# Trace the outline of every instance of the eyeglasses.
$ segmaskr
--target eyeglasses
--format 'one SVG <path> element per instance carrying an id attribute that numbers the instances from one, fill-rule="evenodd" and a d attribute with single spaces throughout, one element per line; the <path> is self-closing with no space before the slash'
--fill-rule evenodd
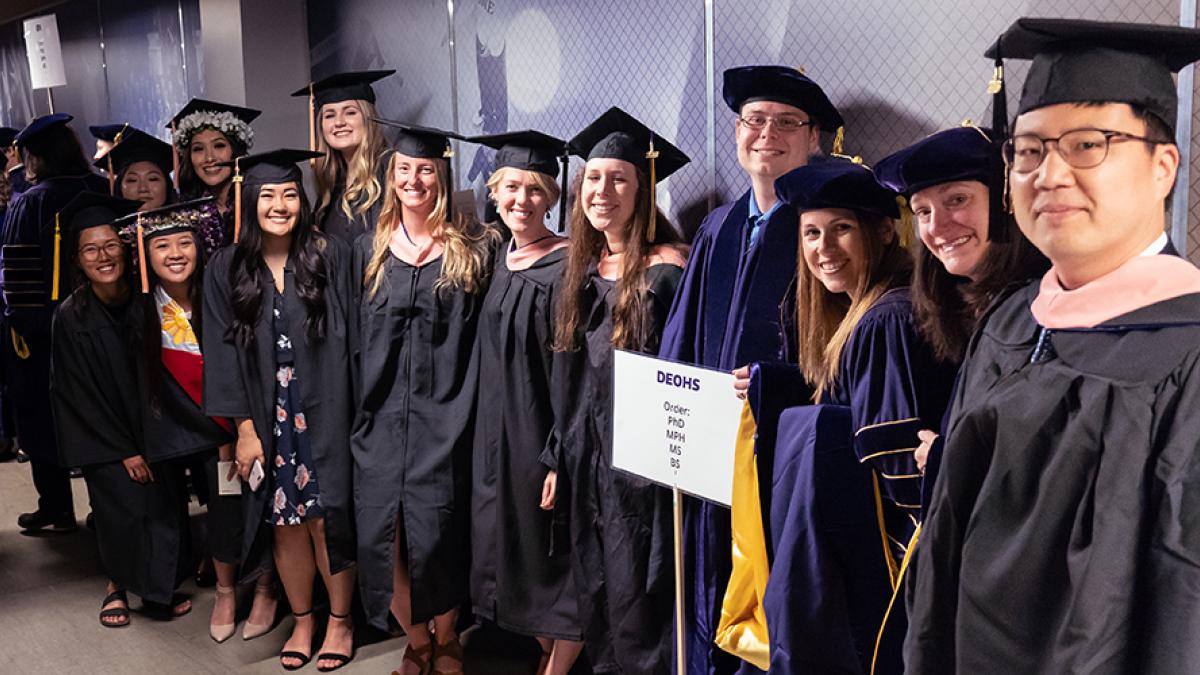
<path id="1" fill-rule="evenodd" d="M 773 123 L 776 129 L 782 133 L 792 133 L 812 124 L 811 121 L 788 115 L 782 116 L 771 116 L 760 114 L 752 114 L 739 117 L 740 122 L 749 128 L 756 131 L 761 130 L 769 123 Z"/>
<path id="2" fill-rule="evenodd" d="M 91 244 L 83 246 L 79 250 L 79 255 L 82 260 L 89 262 L 94 262 L 100 259 L 102 251 L 106 257 L 113 258 L 118 257 L 123 249 L 123 245 L 119 242 L 113 241 L 107 243 L 102 246 Z"/>
<path id="3" fill-rule="evenodd" d="M 1042 138 L 1033 134 L 1023 134 L 1015 136 L 1006 141 L 1003 147 L 1004 158 L 1014 172 L 1023 174 L 1035 171 L 1045 160 L 1048 144 L 1053 143 L 1057 152 L 1070 167 L 1081 169 L 1094 168 L 1106 159 L 1110 144 L 1114 142 L 1135 141 L 1153 144 L 1171 143 L 1171 141 L 1157 140 L 1117 131 L 1097 129 L 1077 129 L 1065 133 L 1056 138 Z"/>

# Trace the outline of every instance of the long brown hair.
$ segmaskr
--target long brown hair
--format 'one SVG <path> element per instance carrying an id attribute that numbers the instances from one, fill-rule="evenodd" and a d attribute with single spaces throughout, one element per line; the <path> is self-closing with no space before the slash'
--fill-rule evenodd
<path id="1" fill-rule="evenodd" d="M 912 268 L 910 256 L 900 244 L 894 220 L 876 215 L 854 211 L 863 239 L 864 263 L 853 294 L 830 293 L 810 271 L 806 263 L 803 236 L 799 244 L 796 306 L 797 312 L 799 365 L 804 376 L 814 388 L 813 400 L 817 401 L 832 386 L 838 375 L 843 350 L 866 311 L 888 290 L 907 284 Z"/>
<path id="2" fill-rule="evenodd" d="M 655 245 L 682 243 L 682 239 L 661 211 L 657 211 L 654 242 L 647 242 L 650 214 L 650 185 L 646 173 L 634 166 L 637 182 L 634 213 L 625 230 L 625 245 L 620 278 L 616 281 L 617 298 L 613 312 L 613 329 L 611 342 L 615 347 L 642 350 L 649 340 L 649 327 L 646 320 L 647 286 L 645 268 Z M 570 241 L 560 300 L 556 308 L 554 349 L 558 351 L 573 351 L 578 348 L 581 296 L 592 264 L 598 261 L 607 244 L 604 234 L 592 227 L 586 216 L 581 195 L 585 167 L 574 176 L 571 193 L 575 198 L 569 213 Z"/>
<path id="3" fill-rule="evenodd" d="M 978 281 L 950 274 L 939 259 L 924 245 L 917 246 L 913 254 L 915 266 L 912 283 L 912 300 L 918 329 L 933 348 L 936 358 L 947 363 L 961 362 L 981 316 L 994 299 L 1008 286 L 1038 277 L 1049 268 L 1049 262 L 1021 233 L 1014 220 L 1008 218 L 1006 241 L 1000 242 L 992 241 L 979 264 Z"/>
<path id="4" fill-rule="evenodd" d="M 445 249 L 439 278 L 434 286 L 438 290 L 452 288 L 472 294 L 480 290 L 490 272 L 490 250 L 501 237 L 495 229 L 483 226 L 473 217 L 457 209 L 451 218 L 446 218 L 450 208 L 447 161 L 439 158 L 433 160 L 438 187 L 437 201 L 427 220 L 433 227 L 434 236 L 442 238 Z M 366 266 L 362 283 L 372 296 L 379 290 L 384 278 L 384 264 L 389 254 L 389 244 L 393 231 L 401 222 L 402 206 L 392 183 L 398 153 L 392 153 L 387 170 L 388 180 L 382 209 L 373 234 L 372 255 Z"/>
<path id="5" fill-rule="evenodd" d="M 316 111 L 317 139 L 317 151 L 326 153 L 317 159 L 314 173 L 317 195 L 316 211 L 319 221 L 328 208 L 340 208 L 348 219 L 364 213 L 384 195 L 387 186 L 381 185 L 377 175 L 377 166 L 384 158 L 386 148 L 384 135 L 379 124 L 375 122 L 376 112 L 374 105 L 365 100 L 355 100 L 363 119 L 363 139 L 356 148 L 349 162 L 337 151 L 330 148 L 321 129 L 321 110 Z M 333 191 L 340 180 L 344 178 L 344 188 L 339 202 L 332 205 Z"/>

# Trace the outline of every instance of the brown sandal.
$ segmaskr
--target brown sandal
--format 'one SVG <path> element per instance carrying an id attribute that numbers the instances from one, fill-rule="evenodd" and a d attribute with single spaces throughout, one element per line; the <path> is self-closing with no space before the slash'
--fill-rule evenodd
<path id="1" fill-rule="evenodd" d="M 461 643 L 456 637 L 444 644 L 437 644 L 433 660 L 435 664 L 438 657 L 445 657 L 458 661 L 458 666 L 453 670 L 443 670 L 436 667 L 432 670 L 433 675 L 464 675 L 463 664 L 464 657 Z"/>
<path id="2" fill-rule="evenodd" d="M 434 648 L 432 640 L 422 648 L 415 648 L 410 644 L 405 649 L 402 660 L 411 663 L 418 668 L 418 675 L 428 675 L 430 672 Z M 393 670 L 390 675 L 401 675 L 400 670 Z"/>

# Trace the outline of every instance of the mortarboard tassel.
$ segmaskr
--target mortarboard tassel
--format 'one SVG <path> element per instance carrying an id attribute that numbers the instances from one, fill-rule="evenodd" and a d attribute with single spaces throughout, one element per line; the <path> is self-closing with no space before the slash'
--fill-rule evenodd
<path id="1" fill-rule="evenodd" d="M 989 81 L 987 90 L 993 97 L 992 125 L 994 138 L 990 164 L 992 180 L 989 186 L 989 225 L 988 238 L 991 241 L 1003 242 L 1008 240 L 1008 221 L 1009 215 L 1008 192 L 1008 167 L 1003 155 L 1003 147 L 1008 138 L 1007 95 L 1004 79 L 1002 47 L 1002 37 L 996 41 L 993 78 Z"/>
<path id="2" fill-rule="evenodd" d="M 654 149 L 653 134 L 651 134 L 649 148 L 646 157 L 649 161 L 649 183 L 650 205 L 649 222 L 647 228 L 647 241 L 652 244 L 655 241 L 657 208 L 656 203 L 656 160 L 660 153 Z"/>
<path id="3" fill-rule="evenodd" d="M 315 103 L 314 84 L 310 82 L 309 89 L 309 151 L 317 151 L 316 128 L 316 110 Z M 309 160 L 310 169 L 316 170 L 316 157 Z"/>
<path id="4" fill-rule="evenodd" d="M 242 185 L 243 179 L 240 173 L 240 158 L 235 158 L 234 163 L 234 177 L 233 177 L 235 224 L 234 225 L 234 242 L 235 244 L 239 241 L 242 213 Z"/>
<path id="5" fill-rule="evenodd" d="M 447 177 L 446 196 L 447 209 L 446 218 L 447 223 L 453 223 L 454 217 L 453 199 L 454 187 L 452 159 L 454 154 L 451 142 L 448 138 L 446 141 L 446 147 L 443 153 L 443 157 L 446 161 L 446 173 Z"/>
<path id="6" fill-rule="evenodd" d="M 565 231 L 565 225 L 567 213 L 568 199 L 568 175 L 570 157 L 569 150 L 565 149 L 560 158 L 561 168 L 559 209 L 560 211 L 558 233 L 561 234 Z"/>
<path id="7" fill-rule="evenodd" d="M 110 196 L 117 196 L 115 183 L 116 177 L 112 160 L 111 153 L 122 140 L 125 130 L 128 126 L 128 123 L 125 123 L 122 128 L 113 138 L 112 144 L 105 153 L 107 164 L 107 168 Z"/>
<path id="8" fill-rule="evenodd" d="M 913 213 L 906 198 L 902 195 L 896 195 L 896 202 L 900 215 L 898 229 L 899 242 L 902 248 L 908 249 L 912 243 L 913 239 Z"/>
<path id="9" fill-rule="evenodd" d="M 176 143 L 176 124 L 173 120 L 171 124 L 172 139 L 173 153 L 172 151 L 173 173 L 172 178 L 174 189 L 178 194 L 179 188 L 179 173 L 180 169 L 179 154 L 179 149 Z"/>
<path id="10" fill-rule="evenodd" d="M 140 280 L 142 293 L 145 294 L 149 292 L 147 264 L 149 264 L 144 247 L 144 228 L 141 221 L 141 213 L 139 212 L 137 217 L 136 228 L 136 235 L 138 251 Z"/>
<path id="11" fill-rule="evenodd" d="M 53 263 L 52 276 L 51 301 L 56 301 L 59 299 L 60 277 L 61 239 L 61 231 L 59 214 L 55 213 L 55 224 L 53 244 Z"/>
<path id="12" fill-rule="evenodd" d="M 17 333 L 15 329 L 10 329 L 11 336 L 14 352 L 21 360 L 26 360 L 30 357 L 31 353 L 25 340 L 21 335 Z"/>
<path id="13" fill-rule="evenodd" d="M 844 149 L 844 134 L 845 136 L 844 126 L 839 126 L 837 129 L 833 140 L 831 152 L 835 155 L 839 155 L 843 153 Z"/>

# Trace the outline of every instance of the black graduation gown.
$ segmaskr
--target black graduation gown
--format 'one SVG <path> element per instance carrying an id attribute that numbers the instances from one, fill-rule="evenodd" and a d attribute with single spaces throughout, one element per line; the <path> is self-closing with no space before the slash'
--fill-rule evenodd
<path id="1" fill-rule="evenodd" d="M 207 508 L 206 548 L 218 561 L 233 563 L 240 561 L 244 532 L 243 511 L 238 497 L 217 495 L 217 447 L 235 441 L 235 435 L 205 414 L 159 360 L 156 364 L 149 363 L 144 352 L 132 355 L 138 382 L 139 401 L 148 461 L 162 463 L 164 471 L 172 471 L 184 481 L 183 472 L 189 469 L 198 495 Z M 154 294 L 140 294 L 135 302 L 132 320 L 143 322 L 148 314 L 157 318 L 157 304 Z M 161 329 L 156 321 L 147 331 L 145 339 L 159 341 Z M 192 315 L 196 317 L 203 311 L 202 307 L 195 307 Z M 194 328 L 202 323 L 194 320 L 192 324 Z"/>
<path id="2" fill-rule="evenodd" d="M 576 591 L 570 575 L 570 560 L 565 550 L 552 550 L 553 516 L 539 507 L 542 486 L 548 469 L 539 459 L 554 424 L 551 386 L 554 307 L 567 251 L 561 248 L 544 256 L 526 270 L 509 271 L 502 250 L 482 310 L 478 334 L 480 372 L 472 491 L 472 598 L 476 613 L 506 629 L 526 635 L 580 640 Z"/>
<path id="3" fill-rule="evenodd" d="M 139 399 L 148 459 L 155 462 L 179 459 L 214 451 L 220 446 L 234 441 L 235 435 L 218 424 L 197 405 L 161 362 L 151 365 L 142 354 L 136 354 L 134 365 L 139 385 Z M 140 295 L 135 301 L 133 320 L 143 321 L 147 310 L 157 316 L 156 301 L 153 293 Z M 148 340 L 161 340 L 160 333 L 156 331 L 146 336 Z"/>
<path id="4" fill-rule="evenodd" d="M 318 215 L 319 229 L 327 234 L 340 238 L 348 244 L 353 245 L 358 236 L 366 232 L 372 231 L 376 224 L 388 189 L 387 172 L 390 151 L 386 151 L 376 162 L 376 176 L 380 184 L 381 192 L 377 199 L 362 215 L 352 208 L 353 217 L 348 217 L 342 209 L 341 200 L 345 190 L 344 180 L 338 182 L 333 188 L 330 203 L 324 207 Z"/>
<path id="5" fill-rule="evenodd" d="M 694 241 L 681 285 L 665 328 L 660 357 L 727 371 L 753 363 L 796 363 L 790 339 L 795 330 L 792 312 L 799 230 L 796 211 L 783 205 L 760 222 L 760 232 L 754 244 L 749 243 L 749 212 L 750 189 L 738 199 L 713 211 L 702 223 Z M 741 662 L 714 646 L 723 598 L 732 568 L 730 514 L 727 508 L 687 497 L 684 522 L 688 671 L 702 675 L 732 673 Z M 769 474 L 759 475 L 763 508 L 770 509 Z M 773 429 L 763 429 L 759 433 L 772 434 Z"/>
<path id="6" fill-rule="evenodd" d="M 6 390 L 9 394 L 18 444 L 37 461 L 54 462 L 57 452 L 49 397 L 50 339 L 51 318 L 57 302 L 51 300 L 54 251 L 55 214 L 80 192 L 87 190 L 107 193 L 107 181 L 94 174 L 50 178 L 28 188 L 10 203 L 0 237 L 4 248 L 0 255 L 0 265 L 7 279 L 17 246 L 37 247 L 29 262 L 40 267 L 40 281 L 20 302 L 40 305 L 36 307 L 17 306 L 12 293 L 16 288 L 5 284 L 4 333 L 0 341 Z M 66 250 L 69 237 L 64 223 L 60 228 L 61 235 L 60 300 L 67 297 L 70 288 L 69 267 Z M 17 331 L 28 347 L 28 358 L 23 358 L 15 352 L 11 331 Z"/>
<path id="7" fill-rule="evenodd" d="M 283 294 L 303 407 L 308 423 L 324 515 L 326 543 L 331 569 L 335 573 L 353 564 L 355 543 L 351 507 L 350 427 L 355 409 L 351 367 L 353 319 L 347 247 L 337 239 L 315 234 L 324 243 L 326 323 L 324 339 L 310 338 L 304 328 L 306 309 L 295 290 L 293 261 L 287 262 Z M 274 445 L 271 434 L 275 417 L 275 382 L 276 372 L 273 323 L 274 280 L 264 266 L 262 274 L 262 303 L 253 345 L 245 349 L 235 344 L 229 331 L 233 318 L 229 272 L 235 246 L 220 250 L 207 265 L 203 303 L 204 413 L 212 417 L 251 418 L 264 446 L 266 479 L 256 492 L 243 483 L 242 497 L 246 521 L 241 574 L 248 579 L 271 566 L 271 528 L 267 523 L 271 506 Z"/>
<path id="8" fill-rule="evenodd" d="M 1200 471 L 1196 409 L 1200 409 L 1200 294 L 1186 295 L 1147 306 L 1088 329 L 1041 331 L 1029 308 L 1039 289 L 1037 281 L 1012 295 L 992 312 L 970 346 L 956 395 L 942 465 L 921 539 L 906 655 L 909 672 L 926 674 L 976 672 L 1075 673 L 1193 673 L 1200 658 L 1200 543 L 1197 531 Z"/>
<path id="9" fill-rule="evenodd" d="M 87 285 L 75 292 L 59 306 L 53 321 L 53 352 L 50 391 L 63 465 L 82 467 L 95 519 L 98 548 L 105 572 L 114 583 L 150 602 L 169 603 L 175 589 L 186 577 L 188 552 L 183 531 L 186 515 L 184 497 L 179 481 L 152 465 L 155 480 L 142 485 L 130 479 L 121 460 L 144 453 L 137 385 L 124 343 L 128 306 L 114 310 L 103 305 Z"/>
<path id="10" fill-rule="evenodd" d="M 579 613 L 588 654 L 595 672 L 670 673 L 673 627 L 673 535 L 671 491 L 612 467 L 612 310 L 616 300 L 616 283 L 602 278 L 593 267 L 580 298 L 580 348 L 573 352 L 557 352 L 553 374 L 555 397 L 559 403 L 554 434 L 543 458 L 558 470 L 560 491 L 555 509 L 568 508 L 574 578 L 579 594 Z M 654 353 L 683 271 L 677 265 L 659 264 L 647 268 L 649 343 L 644 351 Z"/>
<path id="11" fill-rule="evenodd" d="M 359 582 L 368 621 L 385 630 L 393 592 L 394 540 L 398 518 L 402 518 L 407 565 L 412 582 L 411 608 L 413 621 L 420 623 L 460 606 L 468 594 L 470 477 L 478 370 L 474 339 L 487 284 L 473 294 L 451 289 L 433 290 L 442 268 L 442 257 L 416 268 L 389 254 L 384 263 L 385 278 L 376 294 L 360 289 L 359 411 L 352 437 L 358 533 Z M 372 234 L 359 236 L 354 247 L 353 278 L 361 280 L 372 250 Z"/>

